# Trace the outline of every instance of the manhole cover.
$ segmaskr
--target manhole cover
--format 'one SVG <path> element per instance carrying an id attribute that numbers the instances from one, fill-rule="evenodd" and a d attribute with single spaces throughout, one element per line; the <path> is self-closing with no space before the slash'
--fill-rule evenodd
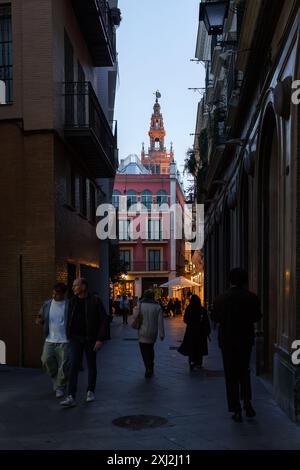
<path id="1" fill-rule="evenodd" d="M 138 338 L 123 338 L 123 341 L 138 341 Z"/>
<path id="2" fill-rule="evenodd" d="M 224 377 L 224 371 L 220 370 L 205 370 L 205 375 L 210 378 Z"/>
<path id="3" fill-rule="evenodd" d="M 149 428 L 153 428 L 165 425 L 167 423 L 167 419 L 158 416 L 146 415 L 132 415 L 118 418 L 112 421 L 113 424 L 119 427 L 126 428 L 133 430 L 139 430 Z"/>

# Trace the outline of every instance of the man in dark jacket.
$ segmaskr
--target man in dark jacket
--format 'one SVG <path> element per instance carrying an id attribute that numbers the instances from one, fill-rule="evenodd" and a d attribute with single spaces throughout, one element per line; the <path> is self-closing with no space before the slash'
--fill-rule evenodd
<path id="1" fill-rule="evenodd" d="M 242 411 L 240 401 L 241 398 L 244 403 L 244 408 L 247 417 L 254 417 L 256 413 L 252 406 L 251 401 L 250 359 L 255 336 L 254 331 L 254 323 L 259 322 L 262 316 L 259 301 L 257 296 L 246 289 L 247 279 L 247 274 L 243 269 L 237 268 L 230 272 L 230 281 L 231 287 L 228 291 L 216 298 L 213 307 L 212 320 L 219 324 L 219 344 L 222 351 L 225 375 L 228 405 L 229 411 L 234 413 L 232 417 L 236 422 L 242 422 Z"/>
<path id="2" fill-rule="evenodd" d="M 87 281 L 82 278 L 74 280 L 73 289 L 75 295 L 70 301 L 68 313 L 67 329 L 67 333 L 70 343 L 70 369 L 68 389 L 68 395 L 61 403 L 62 406 L 67 407 L 76 406 L 75 401 L 79 369 L 82 360 L 83 352 L 85 352 L 87 361 L 88 371 L 88 384 L 86 402 L 92 402 L 95 398 L 95 390 L 97 373 L 96 358 L 96 353 L 102 348 L 103 343 L 107 336 L 107 325 L 108 319 L 103 304 L 98 296 L 89 294 Z"/>

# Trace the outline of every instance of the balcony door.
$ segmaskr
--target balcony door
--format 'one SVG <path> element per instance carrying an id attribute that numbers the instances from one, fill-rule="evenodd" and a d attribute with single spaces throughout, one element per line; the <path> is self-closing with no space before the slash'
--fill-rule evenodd
<path id="1" fill-rule="evenodd" d="M 149 271 L 158 271 L 160 270 L 161 262 L 161 251 L 158 249 L 151 249 L 149 250 L 148 251 L 148 263 Z"/>
<path id="2" fill-rule="evenodd" d="M 122 268 L 123 268 L 127 271 L 130 271 L 131 269 L 131 250 L 121 250 L 120 253 L 120 261 Z"/>

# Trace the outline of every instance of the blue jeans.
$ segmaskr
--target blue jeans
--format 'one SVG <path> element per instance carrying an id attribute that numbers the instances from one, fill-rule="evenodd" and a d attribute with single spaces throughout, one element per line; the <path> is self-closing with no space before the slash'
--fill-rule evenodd
<path id="1" fill-rule="evenodd" d="M 84 351 L 86 356 L 87 361 L 88 373 L 88 384 L 87 391 L 95 392 L 97 373 L 96 356 L 96 352 L 94 351 L 95 341 L 91 341 L 85 338 L 81 337 L 72 337 L 69 344 L 70 348 L 70 368 L 68 388 L 68 395 L 72 395 L 75 399 L 77 389 L 78 375 L 83 355 Z"/>

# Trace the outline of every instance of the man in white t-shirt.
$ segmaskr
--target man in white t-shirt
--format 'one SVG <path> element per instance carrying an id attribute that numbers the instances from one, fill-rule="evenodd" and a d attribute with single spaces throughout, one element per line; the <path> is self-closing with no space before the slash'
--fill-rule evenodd
<path id="1" fill-rule="evenodd" d="M 43 349 L 41 359 L 43 367 L 52 379 L 53 383 L 53 387 L 57 398 L 63 398 L 67 382 L 69 363 L 69 346 L 66 331 L 67 322 L 68 302 L 65 298 L 67 287 L 64 283 L 56 283 L 53 288 L 52 299 L 45 301 L 41 308 L 38 316 L 37 323 L 43 325 L 44 333 L 46 338 Z"/>

